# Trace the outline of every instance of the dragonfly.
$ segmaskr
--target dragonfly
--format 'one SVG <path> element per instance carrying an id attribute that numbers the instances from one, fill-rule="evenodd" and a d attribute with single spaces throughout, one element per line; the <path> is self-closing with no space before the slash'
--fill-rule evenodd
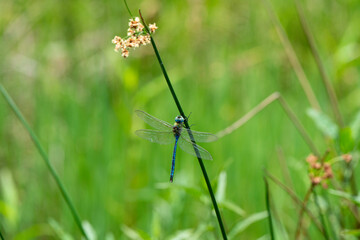
<path id="1" fill-rule="evenodd" d="M 177 147 L 178 145 L 184 151 L 196 157 L 200 157 L 207 160 L 212 160 L 211 154 L 206 150 L 193 142 L 189 134 L 190 130 L 184 126 L 184 117 L 179 115 L 175 117 L 175 123 L 172 125 L 149 114 L 145 112 L 140 110 L 135 110 L 136 115 L 149 125 L 154 128 L 154 130 L 146 129 L 140 129 L 135 132 L 136 135 L 149 141 L 154 142 L 160 144 L 169 144 L 174 143 L 174 146 L 172 160 L 170 176 L 170 182 L 173 182 L 175 167 L 175 159 Z M 191 130 L 192 135 L 195 142 L 211 142 L 217 140 L 217 136 L 213 134 L 204 132 L 200 132 Z"/>

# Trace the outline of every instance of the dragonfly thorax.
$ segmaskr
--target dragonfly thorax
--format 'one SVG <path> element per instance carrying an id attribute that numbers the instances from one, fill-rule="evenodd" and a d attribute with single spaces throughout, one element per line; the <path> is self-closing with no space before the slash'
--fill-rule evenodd
<path id="1" fill-rule="evenodd" d="M 172 130 L 174 134 L 175 137 L 176 135 L 178 138 L 181 134 L 182 130 L 182 123 L 176 123 L 176 121 L 172 129 Z"/>
<path id="2" fill-rule="evenodd" d="M 175 121 L 172 132 L 173 130 L 174 136 L 175 136 L 179 137 L 181 133 L 184 121 L 184 118 L 180 115 L 175 118 Z"/>

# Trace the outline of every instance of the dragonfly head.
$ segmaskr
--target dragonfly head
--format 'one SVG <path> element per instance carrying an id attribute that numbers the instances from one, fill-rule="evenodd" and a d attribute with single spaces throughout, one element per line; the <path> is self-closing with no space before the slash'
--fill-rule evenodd
<path id="1" fill-rule="evenodd" d="M 175 120 L 176 123 L 183 123 L 184 122 L 184 118 L 183 117 L 179 115 L 179 116 L 176 117 Z"/>

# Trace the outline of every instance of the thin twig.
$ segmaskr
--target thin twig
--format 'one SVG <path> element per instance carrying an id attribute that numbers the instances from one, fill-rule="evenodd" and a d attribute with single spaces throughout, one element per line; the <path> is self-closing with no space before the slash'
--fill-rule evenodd
<path id="1" fill-rule="evenodd" d="M 304 208 L 307 204 L 312 192 L 313 192 L 314 186 L 312 183 L 306 194 L 304 198 L 302 207 L 300 208 L 297 227 L 296 230 L 295 239 L 299 239 L 301 234 L 303 218 L 303 216 L 305 208 Z M 325 234 L 325 228 L 323 233 Z"/>
<path id="2" fill-rule="evenodd" d="M 292 45 L 287 35 L 269 1 L 270 0 L 263 0 L 264 4 L 266 8 L 270 18 L 274 26 L 282 44 L 284 48 L 288 58 L 303 89 L 308 100 L 312 108 L 322 111 L 320 105 L 317 99 L 302 67 L 300 63 Z"/>
<path id="3" fill-rule="evenodd" d="M 303 208 L 306 213 L 314 223 L 315 225 L 322 234 L 324 232 L 323 228 L 316 218 L 307 207 L 300 199 L 290 188 L 285 185 L 279 180 L 272 175 L 266 171 L 266 176 L 270 179 L 281 188 L 288 193 L 292 200 L 301 208 Z"/>
<path id="4" fill-rule="evenodd" d="M 298 118 L 297 118 L 295 114 L 282 96 L 280 95 L 278 100 L 286 113 L 297 129 L 302 136 L 304 140 L 307 144 L 313 153 L 317 156 L 321 155 L 320 154 L 320 153 L 317 149 L 314 143 L 305 129 Z"/>
<path id="5" fill-rule="evenodd" d="M 339 106 L 337 98 L 335 91 L 325 70 L 324 64 L 323 63 L 320 57 L 319 52 L 316 46 L 314 38 L 306 21 L 303 10 L 299 2 L 299 0 L 294 0 L 296 7 L 297 13 L 299 17 L 302 29 L 303 29 L 305 35 L 318 68 L 324 85 L 327 92 L 328 97 L 329 97 L 333 113 L 338 124 L 341 128 L 344 127 L 344 124 L 341 113 L 340 114 Z"/>
<path id="6" fill-rule="evenodd" d="M 89 239 L 83 227 L 79 216 L 71 200 L 55 170 L 51 164 L 47 155 L 40 142 L 38 138 L 28 123 L 15 103 L 0 82 L 0 91 L 9 105 L 25 128 L 30 136 L 35 146 L 42 157 L 51 175 L 55 181 L 66 203 L 70 210 L 77 225 L 83 236 L 87 239 Z"/>
<path id="7" fill-rule="evenodd" d="M 325 159 L 326 159 L 330 152 L 330 151 L 328 148 L 323 155 L 320 160 L 320 163 L 323 165 L 325 163 Z"/>
<path id="8" fill-rule="evenodd" d="M 215 196 L 213 192 L 211 184 L 204 165 L 200 154 L 198 150 L 195 146 L 196 142 L 195 141 L 186 117 L 178 99 L 173 88 L 165 68 L 152 36 L 141 14 L 141 12 L 139 9 L 139 14 L 143 23 L 144 26 L 151 37 L 151 42 L 158 61 L 165 79 L 173 98 L 181 116 L 183 116 L 185 119 L 184 123 L 186 128 L 188 132 L 196 154 L 200 166 L 207 186 L 217 218 L 219 224 L 223 239 L 227 239 L 227 237 L 223 222 L 221 216 L 221 214 L 216 201 Z"/>
<path id="9" fill-rule="evenodd" d="M 267 106 L 271 103 L 278 99 L 282 107 L 285 112 L 305 141 L 310 149 L 315 155 L 320 156 L 319 152 L 316 147 L 309 135 L 299 120 L 286 102 L 281 95 L 277 91 L 269 96 L 259 104 L 251 110 L 241 118 L 231 125 L 225 129 L 215 134 L 220 138 L 231 133 L 244 124 L 265 108 Z"/>
<path id="10" fill-rule="evenodd" d="M 280 95 L 277 91 L 269 96 L 260 103 L 246 114 L 234 123 L 228 127 L 221 131 L 215 134 L 220 138 L 221 138 L 231 133 L 243 125 L 251 119 L 257 114 L 260 112 L 267 106 L 271 103 L 279 98 Z"/>

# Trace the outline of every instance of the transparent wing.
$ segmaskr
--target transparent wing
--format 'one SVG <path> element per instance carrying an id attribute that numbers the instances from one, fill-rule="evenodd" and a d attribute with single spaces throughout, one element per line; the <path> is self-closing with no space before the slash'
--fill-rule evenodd
<path id="1" fill-rule="evenodd" d="M 135 112 L 139 118 L 140 118 L 147 123 L 147 124 L 156 129 L 163 130 L 169 130 L 169 128 L 172 128 L 172 125 L 166 122 L 156 118 L 145 112 L 140 110 L 135 110 Z"/>
<path id="2" fill-rule="evenodd" d="M 189 141 L 185 139 L 187 138 L 181 137 L 184 135 L 179 135 L 181 136 L 178 143 L 180 148 L 184 151 L 196 157 L 197 157 L 193 144 Z M 196 144 L 195 143 L 195 147 L 198 151 L 202 159 L 212 160 L 212 156 L 211 155 L 208 151 Z"/>
<path id="3" fill-rule="evenodd" d="M 217 140 L 219 138 L 215 135 L 210 133 L 204 132 L 202 132 L 191 130 L 191 132 L 195 140 L 195 142 L 212 142 Z M 185 128 L 184 128 L 181 133 L 182 136 L 187 140 L 191 142 L 191 139 L 189 135 L 189 129 Z"/>
<path id="4" fill-rule="evenodd" d="M 168 131 L 150 130 L 141 129 L 141 130 L 134 131 L 136 135 L 149 141 L 161 144 L 166 144 L 175 143 L 175 138 L 173 132 Z"/>

